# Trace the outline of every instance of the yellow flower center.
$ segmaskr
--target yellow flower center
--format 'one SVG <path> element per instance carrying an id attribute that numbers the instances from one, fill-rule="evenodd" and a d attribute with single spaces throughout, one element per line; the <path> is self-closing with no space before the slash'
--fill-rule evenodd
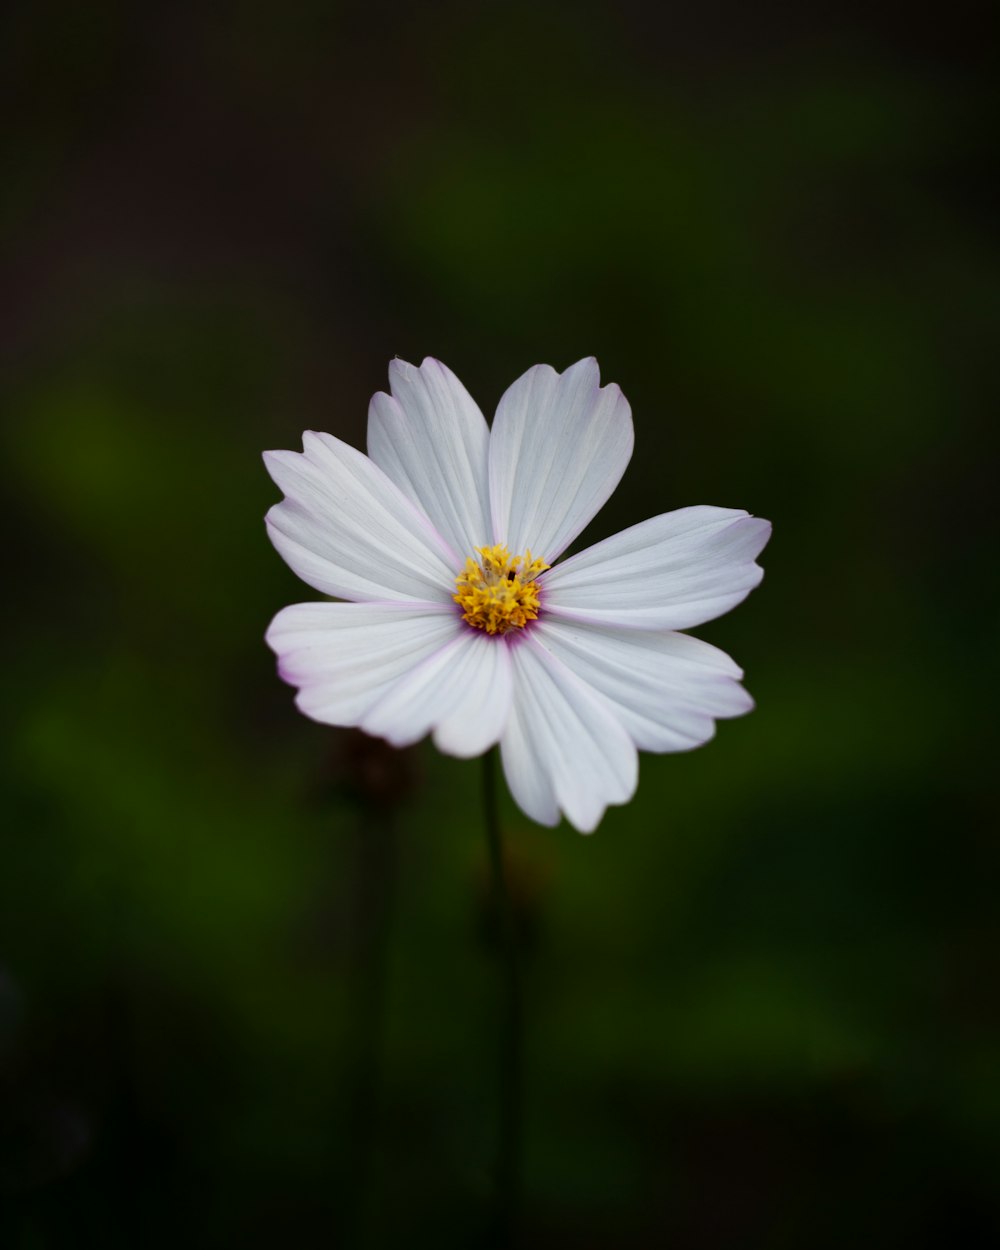
<path id="1" fill-rule="evenodd" d="M 522 555 L 511 556 L 505 545 L 477 548 L 479 562 L 470 557 L 456 580 L 457 593 L 452 598 L 463 610 L 463 620 L 475 628 L 483 629 L 489 634 L 505 634 L 511 630 L 523 628 L 529 621 L 537 618 L 539 606 L 539 588 L 534 578 L 551 566 L 540 559 L 533 558 L 529 549 Z"/>

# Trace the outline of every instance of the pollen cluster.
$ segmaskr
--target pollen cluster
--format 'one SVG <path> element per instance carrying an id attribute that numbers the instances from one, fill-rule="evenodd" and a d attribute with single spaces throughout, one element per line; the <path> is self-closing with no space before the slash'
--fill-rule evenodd
<path id="1" fill-rule="evenodd" d="M 480 561 L 470 557 L 456 580 L 457 593 L 452 598 L 463 610 L 463 620 L 473 627 L 481 629 L 492 635 L 505 634 L 511 630 L 523 628 L 529 621 L 537 618 L 539 606 L 539 588 L 535 578 L 550 566 L 540 559 L 533 558 L 530 551 L 512 557 L 505 545 L 476 548 Z"/>

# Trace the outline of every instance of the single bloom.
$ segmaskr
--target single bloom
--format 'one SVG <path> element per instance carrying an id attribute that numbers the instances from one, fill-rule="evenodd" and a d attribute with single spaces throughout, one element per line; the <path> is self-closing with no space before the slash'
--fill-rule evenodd
<path id="1" fill-rule="evenodd" d="M 594 831 L 608 805 L 627 803 L 637 786 L 637 751 L 672 752 L 698 747 L 713 736 L 715 719 L 745 714 L 753 705 L 736 664 L 720 650 L 682 632 L 726 613 L 758 585 L 764 573 L 754 560 L 770 537 L 770 523 L 739 510 L 706 506 L 684 507 L 639 523 L 560 562 L 559 558 L 613 493 L 633 453 L 633 427 L 629 405 L 616 384 L 601 387 L 597 362 L 588 357 L 560 374 L 545 364 L 528 369 L 502 396 L 491 428 L 456 375 L 431 357 L 418 368 L 397 359 L 389 366 L 390 394 L 376 393 L 368 411 L 368 456 L 327 433 L 305 432 L 302 452 L 265 452 L 268 471 L 286 497 L 267 512 L 266 525 L 277 550 L 304 582 L 339 601 L 296 604 L 279 611 L 266 634 L 284 680 L 298 688 L 297 705 L 309 718 L 331 725 L 358 727 L 401 748 L 431 733 L 439 750 L 471 758 L 499 743 L 507 783 L 517 803 L 535 821 L 554 826 L 562 813 L 581 832 Z"/>

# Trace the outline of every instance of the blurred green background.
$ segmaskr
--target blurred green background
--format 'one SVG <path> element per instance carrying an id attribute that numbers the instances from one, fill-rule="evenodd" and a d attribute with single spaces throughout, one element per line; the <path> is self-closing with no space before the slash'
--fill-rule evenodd
<path id="1" fill-rule="evenodd" d="M 996 119 L 983 6 L 954 4 L 936 15 L 893 4 L 644 6 L 637 4 L 125 4 L 14 3 L 0 45 L 14 100 L 3 209 L 6 589 L 0 883 L 0 1244 L 22 1249 L 480 1244 L 494 1142 L 497 973 L 475 765 L 438 757 L 427 744 L 401 754 L 299 717 L 261 636 L 280 606 L 312 598 L 269 547 L 260 518 L 276 497 L 259 457 L 318 427 L 363 446 L 366 407 L 392 356 L 443 358 L 487 411 L 528 365 L 596 355 L 633 404 L 638 452 L 621 489 L 584 541 L 676 506 L 740 506 L 775 522 L 764 585 L 735 614 L 696 631 L 738 658 L 759 708 L 694 755 L 643 757 L 639 795 L 588 839 L 503 811 L 528 953 L 524 1246 L 697 1248 L 974 1247 L 996 1244 L 1000 1057 L 998 873 L 990 686 L 996 676 L 995 467 L 986 450 L 998 392 L 991 340 L 1000 274 L 988 140 Z"/>

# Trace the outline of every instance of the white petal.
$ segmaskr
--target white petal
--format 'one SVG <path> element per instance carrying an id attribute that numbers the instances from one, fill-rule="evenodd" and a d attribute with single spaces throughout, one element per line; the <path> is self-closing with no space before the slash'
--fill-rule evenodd
<path id="1" fill-rule="evenodd" d="M 683 508 L 642 522 L 577 554 L 543 576 L 543 605 L 548 612 L 581 621 L 647 629 L 686 629 L 715 618 L 738 604 L 761 580 L 764 572 L 754 561 L 771 534 L 770 523 L 741 511 L 707 506 Z"/>
<path id="2" fill-rule="evenodd" d="M 509 648 L 503 640 L 463 625 L 457 638 L 431 655 L 397 682 L 363 719 L 362 728 L 398 746 L 410 745 L 434 728 L 434 742 L 443 752 L 467 759 L 481 754 L 498 741 L 509 716 L 512 684 Z"/>
<path id="3" fill-rule="evenodd" d="M 528 548 L 551 564 L 602 507 L 619 482 L 633 451 L 633 429 L 629 405 L 615 384 L 600 389 L 598 363 L 589 357 L 559 375 L 548 365 L 536 365 L 510 387 L 500 401 L 493 426 L 490 445 L 490 490 L 495 541 L 518 553 Z"/>
<path id="4" fill-rule="evenodd" d="M 533 637 L 567 665 L 576 674 L 612 702 L 619 718 L 639 749 L 661 752 L 688 750 L 709 740 L 714 734 L 714 719 L 737 716 L 752 710 L 753 701 L 739 683 L 740 669 L 722 652 L 699 639 L 668 631 L 626 631 L 575 623 L 550 616 L 533 628 Z"/>
<path id="5" fill-rule="evenodd" d="M 460 566 L 476 548 L 493 542 L 489 510 L 488 462 L 489 430 L 482 413 L 458 378 L 439 361 L 427 357 L 419 368 L 397 359 L 389 365 L 391 395 L 380 392 L 373 397 L 369 410 L 368 454 L 397 486 L 426 514 L 454 551 Z"/>
<path id="6" fill-rule="evenodd" d="M 581 681 L 553 654 L 526 635 L 509 649 L 514 670 L 514 696 L 510 719 L 500 743 L 506 779 L 516 801 L 529 816 L 543 824 L 556 824 L 561 810 L 580 832 L 592 832 L 609 804 L 627 803 L 636 789 L 638 770 L 636 748 L 604 698 Z"/>
<path id="7" fill-rule="evenodd" d="M 296 702 L 300 710 L 317 721 L 340 726 L 356 726 L 398 680 L 467 629 L 453 611 L 435 605 L 408 603 L 361 604 L 357 603 L 307 603 L 289 606 L 278 613 L 267 632 L 267 642 L 279 657 L 279 671 L 283 679 L 300 689 Z"/>
<path id="8" fill-rule="evenodd" d="M 328 434 L 306 432 L 303 436 L 304 453 L 273 451 L 263 454 L 269 473 L 287 497 L 269 510 L 266 518 L 271 541 L 292 569 L 308 584 L 327 594 L 351 600 L 380 599 L 450 602 L 456 569 L 454 558 L 429 521 L 365 454 Z"/>

